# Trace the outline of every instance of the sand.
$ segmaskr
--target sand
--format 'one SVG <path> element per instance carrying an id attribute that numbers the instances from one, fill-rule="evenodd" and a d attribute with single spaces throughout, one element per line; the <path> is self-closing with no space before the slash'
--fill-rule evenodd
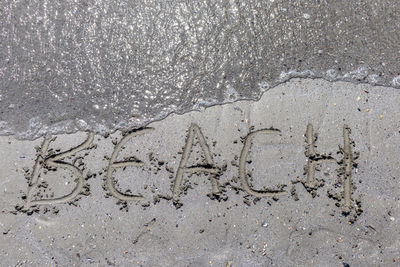
<path id="1" fill-rule="evenodd" d="M 136 130 L 114 133 L 106 137 L 86 132 L 48 136 L 31 141 L 16 139 L 12 136 L 0 136 L 0 209 L 0 254 L 3 266 L 266 266 L 396 266 L 400 260 L 399 248 L 400 196 L 399 180 L 400 130 L 400 91 L 392 88 L 312 79 L 293 79 L 266 92 L 259 101 L 240 101 L 182 114 L 175 114 Z"/>

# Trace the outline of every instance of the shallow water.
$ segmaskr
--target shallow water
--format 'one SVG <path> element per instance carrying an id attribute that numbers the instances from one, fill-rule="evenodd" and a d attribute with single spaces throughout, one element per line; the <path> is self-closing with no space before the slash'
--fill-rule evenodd
<path id="1" fill-rule="evenodd" d="M 0 134 L 12 134 L 21 139 L 34 139 L 48 133 L 74 132 L 80 130 L 91 130 L 101 134 L 145 125 L 152 121 L 161 119 L 173 112 L 181 113 L 217 104 L 235 101 L 239 99 L 258 99 L 263 92 L 294 77 L 323 78 L 330 81 L 341 80 L 389 86 L 400 88 L 400 17 L 400 6 L 393 0 L 371 1 L 310 1 L 256 0 L 239 3 L 235 1 L 136 1 L 120 0 L 111 2 L 102 0 L 90 1 L 51 1 L 47 0 L 32 2 L 8 0 L 0 2 Z"/>

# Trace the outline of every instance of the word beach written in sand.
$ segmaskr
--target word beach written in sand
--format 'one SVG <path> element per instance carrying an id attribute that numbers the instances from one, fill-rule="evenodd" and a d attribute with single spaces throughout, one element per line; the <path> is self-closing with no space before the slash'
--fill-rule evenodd
<path id="1" fill-rule="evenodd" d="M 243 140 L 243 144 L 236 168 L 240 187 L 233 186 L 233 183 L 220 184 L 219 178 L 227 170 L 227 166 L 217 166 L 214 161 L 212 153 L 201 128 L 193 123 L 189 127 L 178 168 L 173 177 L 170 194 L 154 196 L 154 202 L 160 201 L 160 199 L 171 200 L 178 209 L 183 205 L 180 199 L 183 189 L 184 176 L 195 180 L 194 173 L 198 178 L 202 175 L 207 177 L 212 190 L 207 195 L 212 199 L 220 201 L 228 199 L 223 195 L 228 185 L 236 190 L 241 191 L 248 197 L 252 197 L 256 200 L 263 198 L 272 198 L 276 200 L 280 197 L 292 193 L 284 189 L 289 185 L 264 185 L 265 190 L 258 190 L 252 187 L 247 169 L 249 152 L 254 145 L 253 141 L 255 137 L 269 138 L 269 136 L 281 136 L 281 130 L 272 128 L 250 131 Z M 67 158 L 74 157 L 76 153 L 89 149 L 95 149 L 93 133 L 88 133 L 87 139 L 79 145 L 64 152 L 54 153 L 49 153 L 51 143 L 56 139 L 51 137 L 45 139 L 38 153 L 36 161 L 28 181 L 28 192 L 23 196 L 24 204 L 16 207 L 18 211 L 31 213 L 38 210 L 38 207 L 45 205 L 53 205 L 65 203 L 72 203 L 77 200 L 79 195 L 89 195 L 90 190 L 80 164 L 76 164 L 76 160 L 71 163 L 63 161 Z M 291 180 L 292 184 L 301 183 L 313 197 L 315 197 L 317 189 L 325 185 L 324 180 L 316 178 L 316 172 L 323 163 L 332 163 L 337 165 L 339 175 L 338 182 L 341 192 L 332 193 L 329 189 L 327 194 L 336 201 L 336 206 L 340 207 L 343 214 L 347 215 L 353 212 L 358 215 L 361 211 L 360 201 L 353 199 L 352 195 L 355 188 L 352 181 L 352 173 L 356 164 L 354 160 L 359 156 L 353 152 L 354 142 L 350 139 L 351 130 L 347 125 L 343 125 L 343 145 L 339 145 L 338 158 L 334 158 L 331 153 L 319 153 L 316 149 L 316 137 L 312 124 L 308 124 L 305 133 L 305 155 L 307 159 L 304 170 L 305 170 L 304 179 Z M 153 132 L 155 128 L 142 128 L 126 133 L 120 141 L 116 143 L 105 172 L 105 188 L 110 196 L 114 197 L 121 203 L 146 201 L 145 197 L 139 192 L 133 193 L 129 190 L 124 191 L 118 186 L 115 174 L 116 169 L 137 168 L 143 168 L 145 163 L 133 155 L 126 160 L 118 161 L 118 156 L 128 142 L 134 142 L 135 138 Z M 75 186 L 69 193 L 59 197 L 49 197 L 39 193 L 40 187 L 47 187 L 46 182 L 39 182 L 41 168 L 54 171 L 61 169 L 69 171 L 75 179 Z M 189 158 L 193 151 L 195 140 L 199 143 L 203 159 L 203 164 L 189 165 Z M 143 177 L 132 177 L 132 179 L 143 179 Z"/>

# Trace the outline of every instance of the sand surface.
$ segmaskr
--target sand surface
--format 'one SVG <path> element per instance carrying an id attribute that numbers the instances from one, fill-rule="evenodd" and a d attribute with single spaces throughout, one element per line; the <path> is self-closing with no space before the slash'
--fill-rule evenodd
<path id="1" fill-rule="evenodd" d="M 394 88 L 310 79 L 293 79 L 266 92 L 259 101 L 241 101 L 168 117 L 131 132 L 117 132 L 106 137 L 86 132 L 48 136 L 31 141 L 16 140 L 13 136 L 0 136 L 0 255 L 3 266 L 282 266 L 397 266 L 400 259 L 400 186 L 400 132 L 400 91 Z"/>

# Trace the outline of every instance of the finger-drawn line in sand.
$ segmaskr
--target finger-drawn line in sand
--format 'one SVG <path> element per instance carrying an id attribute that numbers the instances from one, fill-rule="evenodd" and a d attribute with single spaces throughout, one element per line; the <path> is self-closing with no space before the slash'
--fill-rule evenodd
<path id="1" fill-rule="evenodd" d="M 203 172 L 211 174 L 210 179 L 212 186 L 212 195 L 220 195 L 221 191 L 218 183 L 217 176 L 220 172 L 220 168 L 214 167 L 213 159 L 209 147 L 206 142 L 205 138 L 199 126 L 193 123 L 192 123 L 189 128 L 185 146 L 183 151 L 182 158 L 179 165 L 176 176 L 173 188 L 173 199 L 174 203 L 179 203 L 179 198 L 181 191 L 181 185 L 183 180 L 183 176 L 185 172 L 191 174 L 199 172 Z M 201 147 L 204 154 L 207 165 L 205 166 L 197 166 L 187 167 L 188 162 L 194 142 L 195 135 L 198 137 L 198 141 Z"/>
<path id="2" fill-rule="evenodd" d="M 90 132 L 86 140 L 81 144 L 76 147 L 69 150 L 61 153 L 48 156 L 47 155 L 49 148 L 50 143 L 56 139 L 51 137 L 45 139 L 42 145 L 41 150 L 36 161 L 29 184 L 28 192 L 26 199 L 25 209 L 28 209 L 33 206 L 65 203 L 73 201 L 82 190 L 84 186 L 85 179 L 81 170 L 77 167 L 69 163 L 63 162 L 62 160 L 79 152 L 89 147 L 92 143 L 94 138 L 94 134 Z M 77 182 L 75 187 L 72 192 L 68 194 L 61 197 L 50 199 L 34 199 L 34 194 L 37 190 L 39 185 L 39 176 L 40 170 L 43 166 L 47 166 L 56 168 L 58 167 L 66 169 L 71 171 L 77 178 Z"/>
<path id="3" fill-rule="evenodd" d="M 352 200 L 352 192 L 355 188 L 352 182 L 352 170 L 357 164 L 353 161 L 358 158 L 358 153 L 353 153 L 351 146 L 354 145 L 350 138 L 351 131 L 348 125 L 343 125 L 343 131 L 344 147 L 339 146 L 339 153 L 343 153 L 343 159 L 339 160 L 334 159 L 330 154 L 320 154 L 315 151 L 315 146 L 316 136 L 313 132 L 313 128 L 312 124 L 308 124 L 306 132 L 306 142 L 307 142 L 305 155 L 309 159 L 305 168 L 307 175 L 306 181 L 301 181 L 306 188 L 312 195 L 313 197 L 317 196 L 315 190 L 324 185 L 324 180 L 320 180 L 315 178 L 316 167 L 323 162 L 336 162 L 340 167 L 338 171 L 339 172 L 339 176 L 335 185 L 336 188 L 343 188 L 342 193 L 336 193 L 332 190 L 328 189 L 327 192 L 329 197 L 334 199 L 337 201 L 336 206 L 341 207 L 343 215 L 349 215 L 353 207 L 355 208 L 355 213 L 353 217 L 350 221 L 354 221 L 356 217 L 362 213 L 361 204 L 361 200 Z M 344 176 L 344 180 L 340 178 Z M 344 203 L 341 204 L 342 200 Z"/>
<path id="4" fill-rule="evenodd" d="M 137 244 L 142 237 L 151 231 L 152 228 L 156 222 L 156 218 L 154 218 L 149 222 L 144 224 L 143 226 L 147 228 L 142 229 L 139 233 L 134 239 L 132 242 L 132 244 Z"/>
<path id="5" fill-rule="evenodd" d="M 274 129 L 262 129 L 249 133 L 245 139 L 243 149 L 242 149 L 239 161 L 239 174 L 240 180 L 242 187 L 248 194 L 258 198 L 267 197 L 276 197 L 287 194 L 287 192 L 283 190 L 278 190 L 274 191 L 270 190 L 262 191 L 255 190 L 250 187 L 248 179 L 246 172 L 246 163 L 248 154 L 253 140 L 256 135 L 261 134 L 265 134 L 269 135 L 271 134 L 276 135 L 281 133 L 280 130 Z"/>
<path id="6" fill-rule="evenodd" d="M 122 161 L 118 162 L 117 159 L 118 155 L 123 147 L 131 138 L 149 133 L 155 130 L 153 128 L 145 128 L 136 130 L 122 138 L 120 142 L 116 146 L 113 152 L 107 169 L 106 178 L 106 184 L 107 188 L 111 195 L 120 200 L 125 201 L 137 201 L 144 200 L 144 197 L 141 195 L 131 195 L 124 193 L 120 192 L 115 186 L 116 182 L 112 176 L 113 173 L 116 168 L 133 167 L 141 167 L 145 164 L 141 161 Z"/>
<path id="7" fill-rule="evenodd" d="M 343 160 L 344 168 L 344 200 L 343 213 L 349 213 L 351 209 L 351 199 L 352 189 L 351 191 L 352 183 L 352 179 L 353 159 L 353 155 L 351 147 L 350 134 L 350 128 L 346 125 L 345 124 L 343 128 L 344 146 L 343 150 L 344 156 Z"/>
<path id="8" fill-rule="evenodd" d="M 308 160 L 305 169 L 307 176 L 306 181 L 302 182 L 305 187 L 308 191 L 312 193 L 313 197 L 315 197 L 315 190 L 320 187 L 324 185 L 324 180 L 317 179 L 315 176 L 316 170 L 319 165 L 324 162 L 337 162 L 330 154 L 326 155 L 327 154 L 321 154 L 316 152 L 315 147 L 316 147 L 315 142 L 317 139 L 317 135 L 313 131 L 313 124 L 309 123 L 306 130 L 306 142 L 307 142 L 305 154 Z"/>

